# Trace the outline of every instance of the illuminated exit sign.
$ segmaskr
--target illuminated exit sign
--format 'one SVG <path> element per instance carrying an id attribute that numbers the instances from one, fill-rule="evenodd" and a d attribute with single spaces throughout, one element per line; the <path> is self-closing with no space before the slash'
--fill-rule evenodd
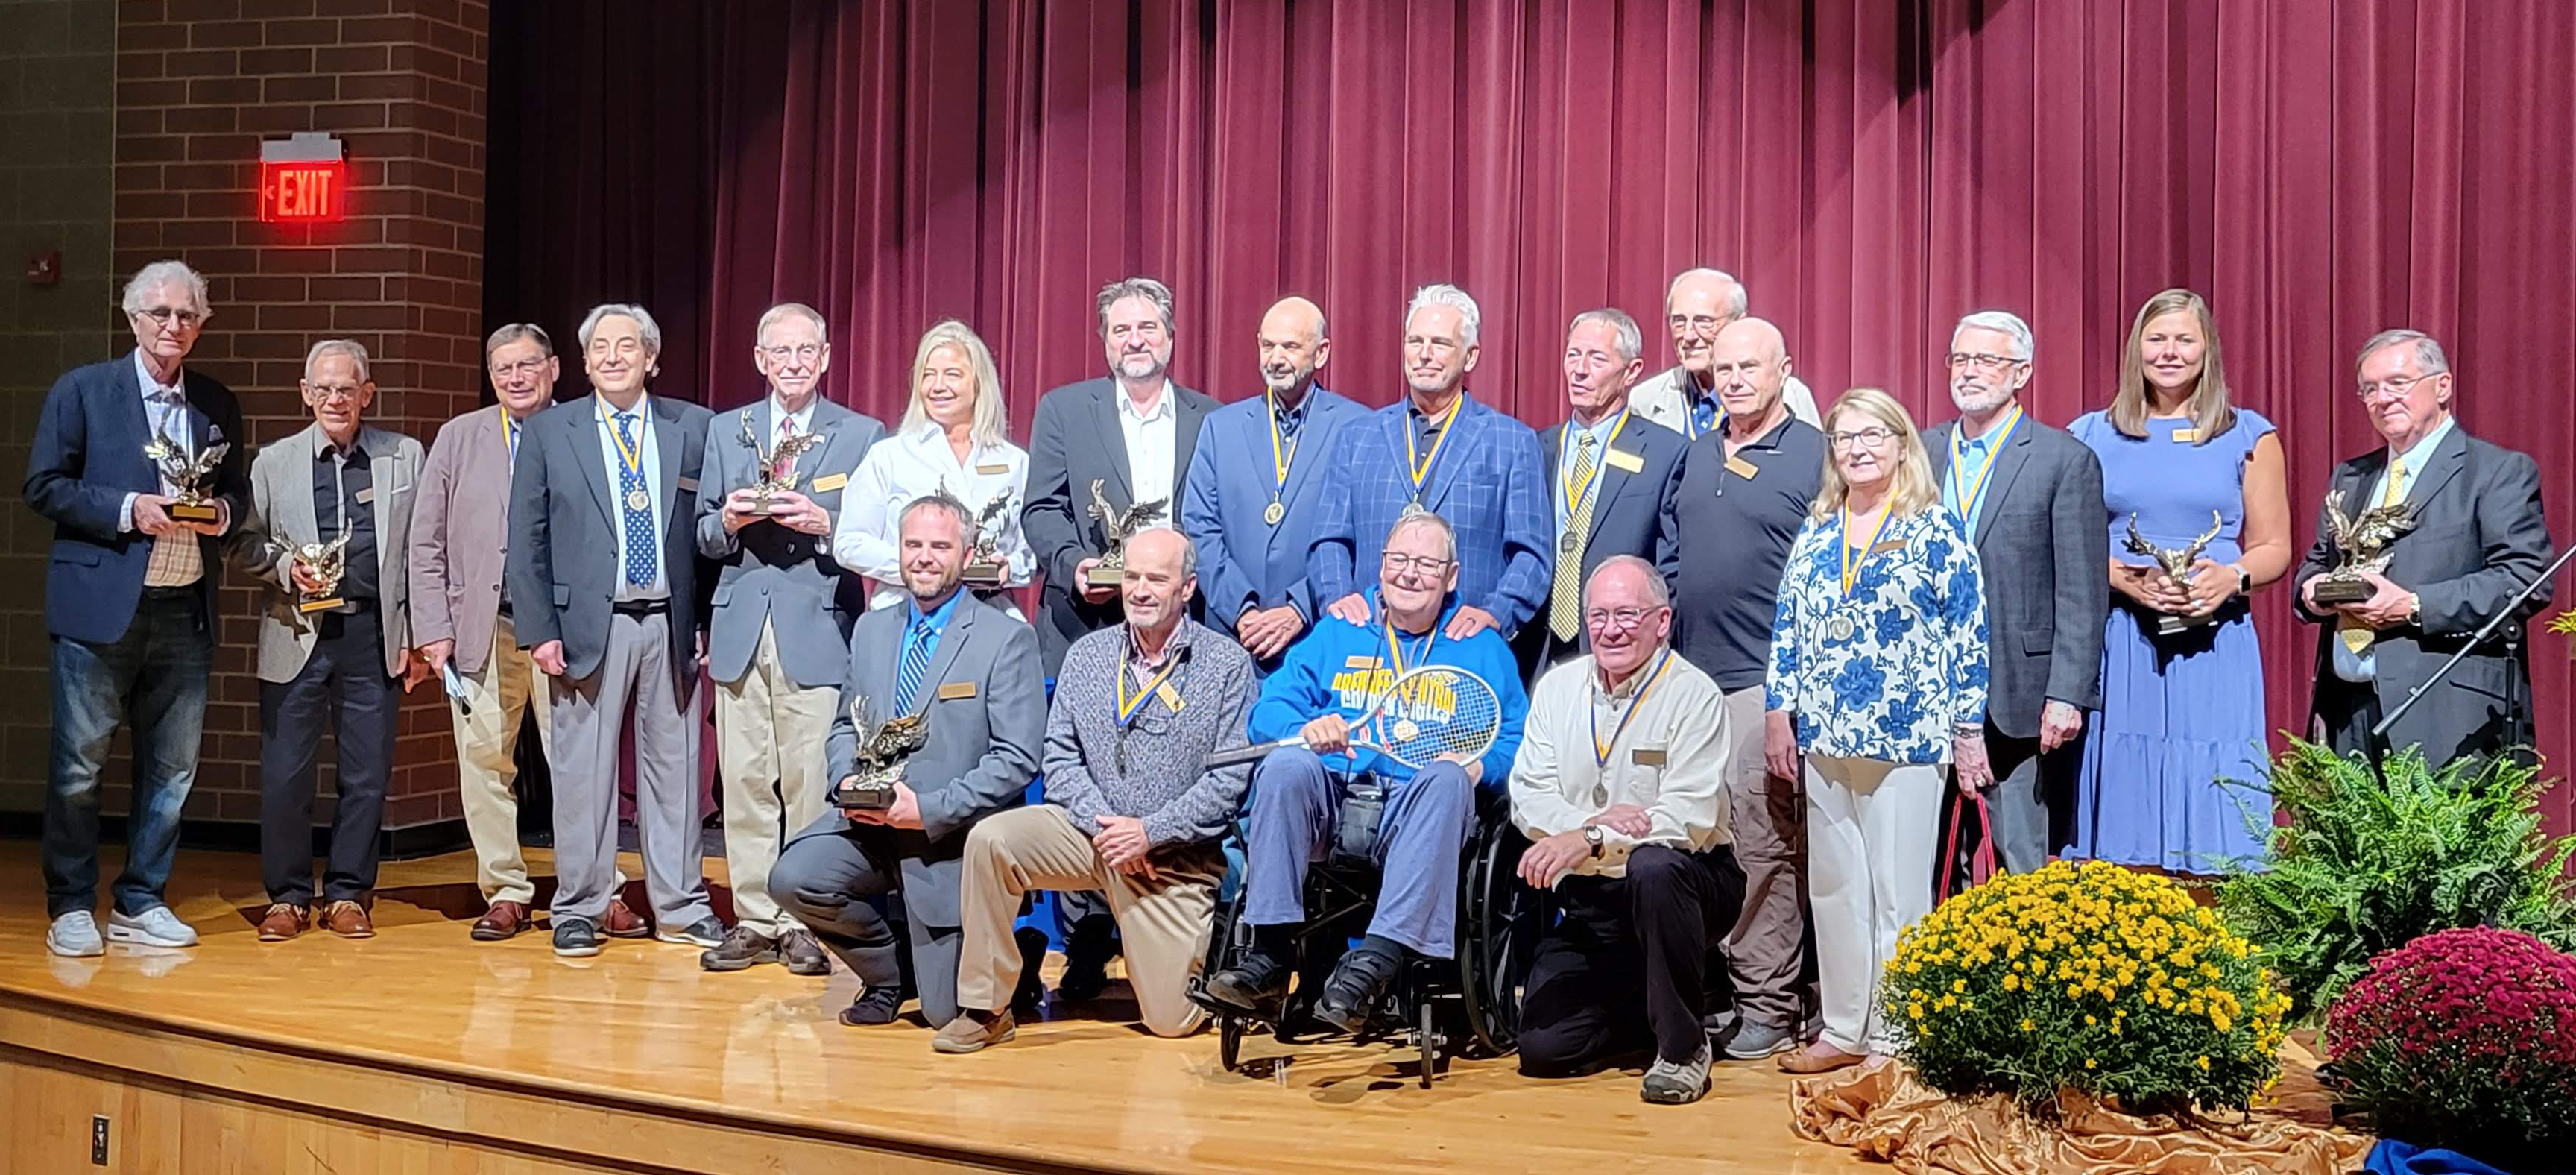
<path id="1" fill-rule="evenodd" d="M 271 223 L 312 223 L 342 220 L 346 213 L 347 166 L 340 141 L 327 135 L 301 131 L 286 140 L 262 142 L 261 176 L 258 196 L 260 220 Z"/>

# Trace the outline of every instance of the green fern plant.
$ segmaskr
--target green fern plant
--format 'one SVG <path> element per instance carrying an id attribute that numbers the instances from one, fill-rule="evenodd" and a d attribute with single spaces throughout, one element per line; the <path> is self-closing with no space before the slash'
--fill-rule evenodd
<path id="1" fill-rule="evenodd" d="M 2264 858 L 2232 866 L 2216 889 L 2216 904 L 2233 929 L 2261 946 L 2291 991 L 2293 1020 L 2313 1023 L 2341 990 L 2363 974 L 2374 956 L 2437 930 L 2485 926 L 2524 931 L 2562 950 L 2576 947 L 2576 884 L 2564 873 L 2576 836 L 2548 838 L 2537 804 L 2546 787 L 2537 769 L 2506 758 L 2457 761 L 2434 771 L 2412 747 L 2389 758 L 2382 770 L 2304 740 L 2293 740 L 2271 771 L 2271 791 L 2289 822 L 2271 830 Z"/>

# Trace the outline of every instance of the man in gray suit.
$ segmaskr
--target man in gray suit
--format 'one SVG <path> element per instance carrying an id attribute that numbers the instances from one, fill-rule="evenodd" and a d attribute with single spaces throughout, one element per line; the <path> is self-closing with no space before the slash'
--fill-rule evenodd
<path id="1" fill-rule="evenodd" d="M 363 346 L 334 338 L 312 346 L 299 389 L 315 423 L 259 453 L 251 469 L 251 518 L 239 533 L 237 551 L 247 572 L 266 581 L 259 627 L 263 876 L 269 904 L 257 930 L 263 943 L 289 940 L 309 928 L 315 898 L 311 834 L 317 746 L 326 725 L 337 729 L 337 794 L 322 892 L 325 928 L 344 939 L 373 937 L 368 908 L 377 874 L 378 840 L 399 725 L 400 694 L 426 676 L 426 664 L 412 657 L 406 536 L 424 454 L 417 440 L 361 423 L 375 392 Z M 309 560 L 298 551 L 327 545 L 332 553 Z"/>
<path id="2" fill-rule="evenodd" d="M 2032 374 L 2033 336 L 2026 322 L 2008 312 L 1983 310 L 1959 320 L 1947 359 L 1950 395 L 1962 415 L 1923 434 L 1945 502 L 1977 545 L 1984 571 L 1990 636 L 1990 685 L 1981 757 L 1962 754 L 1952 787 L 1994 787 L 1991 827 L 2003 868 L 2015 872 L 2037 871 L 2071 837 L 2073 791 L 2084 712 L 2099 708 L 2103 632 L 2109 594 L 2101 467 L 2092 450 L 2066 433 L 2027 416 L 2017 396 Z"/>
<path id="3" fill-rule="evenodd" d="M 715 417 L 707 435 L 697 532 L 699 548 L 719 568 L 708 632 L 709 667 L 714 678 L 718 756 L 723 785 L 725 849 L 737 923 L 722 943 L 700 958 L 706 971 L 733 971 L 777 961 L 799 975 L 828 975 L 829 965 L 815 939 L 772 899 L 768 875 L 788 834 L 816 822 L 826 807 L 823 743 L 835 716 L 835 685 L 844 677 L 851 619 L 866 607 L 859 576 L 844 573 L 829 551 L 835 518 L 849 473 L 884 431 L 879 422 L 818 396 L 819 382 L 831 359 L 823 317 L 807 305 L 788 303 L 770 308 L 759 321 L 753 360 L 770 388 L 761 400 Z M 798 489 L 762 497 L 753 490 L 764 454 L 777 463 L 779 477 L 802 473 Z"/>
<path id="4" fill-rule="evenodd" d="M 852 776 L 858 739 L 854 712 L 872 725 L 926 710 L 928 743 L 906 761 L 889 809 L 829 811 L 790 842 L 768 879 L 780 905 L 820 938 L 861 979 L 862 991 L 840 1020 L 855 1027 L 891 1023 L 902 1001 L 898 947 L 885 919 L 866 899 L 899 890 L 903 898 L 914 974 L 926 1023 L 943 1026 L 958 1017 L 961 856 L 970 828 L 986 814 L 1017 805 L 1035 772 L 1046 732 L 1047 703 L 1034 630 L 959 588 L 972 517 L 961 501 L 937 493 L 908 504 L 899 521 L 901 573 L 907 605 L 866 613 L 855 625 L 841 698 L 830 728 L 828 778 L 844 782 Z"/>
<path id="5" fill-rule="evenodd" d="M 1613 307 L 1580 313 L 1570 324 L 1563 364 L 1569 403 L 1569 420 L 1541 434 L 1549 468 L 1557 558 L 1553 565 L 1549 603 L 1541 622 L 1524 628 L 1517 641 L 1519 655 L 1533 680 L 1547 668 L 1587 652 L 1590 640 L 1580 620 L 1582 587 L 1603 561 L 1618 555 L 1636 556 L 1669 576 L 1677 562 L 1677 535 L 1662 525 L 1667 500 L 1679 492 L 1688 440 L 1631 408 L 1630 388 L 1642 369 L 1642 332 L 1632 317 Z"/>
<path id="6" fill-rule="evenodd" d="M 659 326 L 641 306 L 612 304 L 594 307 L 578 330 L 593 394 L 542 412 L 527 422 L 513 479 L 508 585 L 515 608 L 516 637 L 548 680 L 558 890 L 553 902 L 553 950 L 567 958 L 596 955 L 616 876 L 619 737 L 631 714 L 636 768 L 638 837 L 658 939 L 713 949 L 724 933 L 709 904 L 701 864 L 697 781 L 702 698 L 697 687 L 705 641 L 695 525 L 709 414 L 704 408 L 645 392 L 662 346 Z"/>
<path id="7" fill-rule="evenodd" d="M 2556 555 L 2545 526 L 2536 464 L 2528 455 L 2469 436 L 2452 417 L 2455 380 L 2440 344 L 2420 331 L 2389 329 L 2368 340 L 2357 359 L 2359 396 L 2386 445 L 2336 467 L 2328 494 L 2349 516 L 2392 503 L 2406 503 L 2414 525 L 2393 541 L 2386 570 L 2364 575 L 2374 594 L 2362 601 L 2325 608 L 2314 601 L 2316 579 L 2344 561 L 2321 517 L 2317 539 L 2295 574 L 2301 619 L 2321 624 L 2312 715 L 2317 734 L 2339 753 L 2364 752 L 2375 762 L 2412 745 L 2436 766 L 2464 756 L 2492 756 L 2531 744 L 2529 672 L 2521 640 L 2523 622 L 2549 605 L 2553 588 L 2545 583 L 2521 603 L 2516 616 L 2430 690 L 2380 739 L 2371 731 L 2522 589 L 2543 573 Z"/>
<path id="8" fill-rule="evenodd" d="M 1023 529 L 1043 575 L 1041 610 L 1035 621 L 1046 673 L 1053 678 L 1071 644 L 1085 634 L 1123 622 L 1117 585 L 1093 586 L 1088 573 L 1107 551 L 1109 536 L 1089 511 L 1092 484 L 1100 481 L 1109 507 L 1124 512 L 1131 504 L 1161 501 L 1166 509 L 1155 525 L 1176 525 L 1203 418 L 1219 406 L 1212 397 L 1176 384 L 1167 377 L 1175 340 L 1172 291 L 1154 278 L 1134 277 L 1104 285 L 1095 302 L 1110 375 L 1052 389 L 1039 400 L 1033 419 Z M 1068 964 L 1058 994 L 1072 1000 L 1088 999 L 1106 986 L 1105 962 L 1115 954 L 1113 921 L 1103 901 L 1085 894 L 1058 895 Z"/>

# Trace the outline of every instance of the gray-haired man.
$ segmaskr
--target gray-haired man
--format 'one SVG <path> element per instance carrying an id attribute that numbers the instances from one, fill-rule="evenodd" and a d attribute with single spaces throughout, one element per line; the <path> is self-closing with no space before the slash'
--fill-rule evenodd
<path id="1" fill-rule="evenodd" d="M 1721 374 L 1715 370 L 1718 334 L 1749 314 L 1749 296 L 1744 285 L 1727 272 L 1695 267 L 1676 276 L 1669 287 L 1665 311 L 1677 361 L 1674 367 L 1646 379 L 1635 387 L 1632 398 L 1636 411 L 1692 440 L 1720 429 L 1728 413 L 1717 396 Z M 1821 428 L 1821 419 L 1812 393 L 1796 376 L 1787 376 L 1779 394 L 1793 416 L 1814 428 Z"/>

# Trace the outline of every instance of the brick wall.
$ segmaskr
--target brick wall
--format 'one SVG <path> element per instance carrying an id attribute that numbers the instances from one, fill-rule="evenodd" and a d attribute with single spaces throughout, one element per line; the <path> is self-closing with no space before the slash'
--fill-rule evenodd
<path id="1" fill-rule="evenodd" d="M 118 0 L 115 6 L 112 270 L 123 275 L 156 258 L 178 256 L 209 277 L 215 312 L 189 364 L 226 382 L 241 398 L 252 443 L 271 443 L 310 421 L 295 389 L 304 352 L 319 337 L 355 337 L 370 349 L 378 391 L 372 422 L 421 438 L 479 401 L 487 10 L 482 0 Z M 193 820 L 249 821 L 257 819 L 258 698 L 252 588 L 228 587 Z M 347 218 L 325 226 L 264 225 L 255 208 L 260 143 L 301 130 L 339 136 L 349 157 Z M 434 681 L 407 700 L 386 826 L 399 829 L 459 818 L 448 716 Z M 321 815 L 330 808 L 332 748 L 324 744 Z"/>
<path id="2" fill-rule="evenodd" d="M 0 529 L 0 706 L 0 812 L 40 811 L 50 725 L 48 679 L 49 642 L 43 622 L 43 577 L 52 528 L 18 503 L 30 437 L 44 395 L 61 371 L 109 356 L 124 333 L 110 307 L 118 285 L 111 275 L 109 214 L 116 13 L 113 0 L 0 0 L 0 227 L 0 375 Z M 42 252 L 60 253 L 64 273 L 56 285 L 29 284 L 19 274 L 29 257 Z"/>

